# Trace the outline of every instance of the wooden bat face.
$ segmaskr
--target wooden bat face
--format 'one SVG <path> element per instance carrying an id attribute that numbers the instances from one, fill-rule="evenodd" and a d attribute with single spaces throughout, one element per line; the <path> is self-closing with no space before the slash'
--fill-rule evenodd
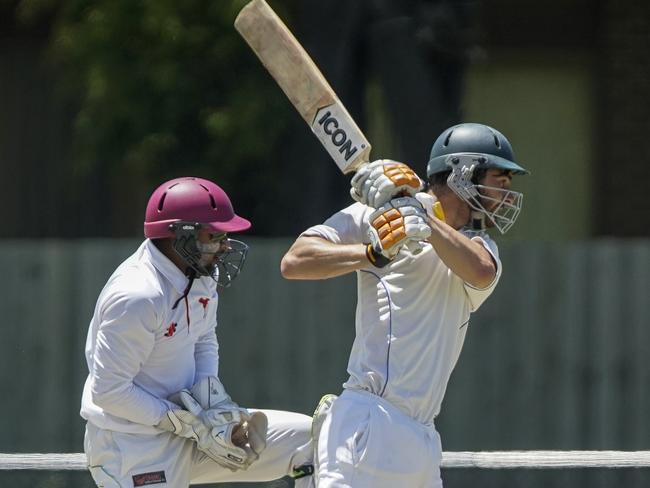
<path id="1" fill-rule="evenodd" d="M 368 162 L 371 146 L 316 65 L 286 26 L 264 0 L 252 0 L 241 11 L 235 21 L 235 27 L 246 41 L 307 123 L 343 173 L 355 171 L 360 165 Z"/>

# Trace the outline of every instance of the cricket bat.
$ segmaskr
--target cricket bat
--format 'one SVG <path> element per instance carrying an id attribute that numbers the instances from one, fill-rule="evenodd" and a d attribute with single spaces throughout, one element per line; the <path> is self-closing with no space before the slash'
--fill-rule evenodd
<path id="1" fill-rule="evenodd" d="M 353 172 L 363 164 L 368 163 L 371 146 L 314 62 L 283 22 L 264 0 L 252 0 L 240 12 L 235 21 L 235 27 L 264 65 L 344 174 Z"/>

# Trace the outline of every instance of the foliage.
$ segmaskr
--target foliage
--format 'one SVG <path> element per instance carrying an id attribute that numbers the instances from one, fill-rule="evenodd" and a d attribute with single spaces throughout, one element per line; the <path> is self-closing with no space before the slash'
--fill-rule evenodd
<path id="1" fill-rule="evenodd" d="M 225 188 L 232 191 L 246 181 L 248 185 L 262 185 L 265 172 L 251 171 L 263 160 L 270 174 L 274 169 L 268 157 L 285 126 L 284 121 L 290 107 L 233 27 L 233 20 L 246 0 L 23 0 L 16 10 L 24 21 L 45 15 L 53 18 L 49 56 L 59 71 L 64 91 L 78 108 L 75 115 L 74 172 L 78 181 L 99 180 L 108 185 L 106 192 L 113 200 L 138 204 L 162 180 L 183 174 L 193 174 L 215 179 Z M 140 201 L 133 202 L 132 192 L 140 193 Z M 276 4 L 285 19 L 289 13 Z"/>

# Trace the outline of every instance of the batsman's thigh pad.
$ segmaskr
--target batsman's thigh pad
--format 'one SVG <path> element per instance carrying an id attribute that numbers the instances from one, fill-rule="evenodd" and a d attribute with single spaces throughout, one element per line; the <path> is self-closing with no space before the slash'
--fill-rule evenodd
<path id="1" fill-rule="evenodd" d="M 346 390 L 335 403 L 323 426 L 319 440 L 319 471 L 317 475 L 319 488 L 391 488 L 398 487 L 421 488 L 440 488 L 442 484 L 440 476 L 441 447 L 439 435 L 434 428 L 425 426 L 411 418 L 383 399 L 369 393 Z"/>
<path id="2" fill-rule="evenodd" d="M 84 445 L 89 465 L 89 469 L 97 485 L 107 488 L 114 486 L 124 487 L 143 486 L 160 486 L 181 487 L 189 485 L 191 459 L 195 448 L 192 442 L 169 433 L 163 433 L 156 435 L 130 434 L 99 429 L 88 423 L 86 430 Z M 113 480 L 115 485 L 108 484 L 108 479 Z"/>
<path id="3" fill-rule="evenodd" d="M 248 469 L 235 472 L 224 469 L 202 453 L 197 452 L 193 461 L 191 479 L 192 483 L 248 482 L 261 482 L 275 480 L 291 474 L 296 467 L 313 464 L 313 448 L 311 438 L 311 417 L 298 413 L 273 410 L 258 410 L 266 414 L 268 419 L 267 442 L 266 448 L 261 452 L 259 457 Z M 307 476 L 296 481 L 296 486 L 313 486 L 313 476 Z M 256 409 L 249 409 L 252 413 Z"/>

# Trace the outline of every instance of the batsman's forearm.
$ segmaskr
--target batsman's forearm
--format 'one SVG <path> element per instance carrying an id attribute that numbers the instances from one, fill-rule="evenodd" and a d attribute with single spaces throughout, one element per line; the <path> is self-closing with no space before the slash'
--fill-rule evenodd
<path id="1" fill-rule="evenodd" d="M 465 282 L 472 286 L 480 289 L 488 287 L 496 276 L 496 265 L 487 250 L 479 243 L 471 240 L 440 220 L 436 219 L 430 219 L 432 234 L 428 240 L 433 246 L 441 260 L 458 276 Z"/>
<path id="2" fill-rule="evenodd" d="M 335 244 L 324 239 L 316 237 L 300 237 L 293 245 L 283 258 L 281 264 L 281 272 L 283 277 L 287 279 L 295 279 L 312 280 L 332 278 L 346 274 L 368 266 L 364 244 Z"/>

